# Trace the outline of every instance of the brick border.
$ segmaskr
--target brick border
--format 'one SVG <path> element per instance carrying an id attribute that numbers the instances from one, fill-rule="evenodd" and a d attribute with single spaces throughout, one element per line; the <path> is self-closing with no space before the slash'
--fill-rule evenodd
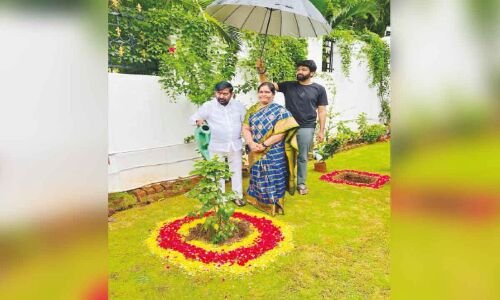
<path id="1" fill-rule="evenodd" d="M 125 210 L 134 207 L 148 204 L 167 198 L 183 194 L 189 191 L 200 182 L 201 176 L 195 175 L 197 176 L 192 176 L 168 180 L 150 184 L 131 190 L 125 192 L 132 196 L 136 199 L 136 203 L 130 207 L 117 209 L 110 207 L 108 201 L 108 216 L 112 216 L 115 212 Z"/>

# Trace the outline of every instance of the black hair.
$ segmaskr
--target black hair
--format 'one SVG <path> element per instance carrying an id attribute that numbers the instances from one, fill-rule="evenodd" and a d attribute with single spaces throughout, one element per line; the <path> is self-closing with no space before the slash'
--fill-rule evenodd
<path id="1" fill-rule="evenodd" d="M 267 86 L 269 88 L 273 95 L 275 95 L 276 91 L 276 89 L 273 83 L 269 82 L 262 82 L 258 87 L 258 91 L 262 88 L 260 87 Z"/>
<path id="2" fill-rule="evenodd" d="M 304 61 L 299 61 L 296 65 L 297 69 L 300 66 L 304 66 L 308 68 L 309 68 L 310 72 L 316 72 L 317 68 L 316 63 L 312 60 L 302 60 Z"/>
<path id="3" fill-rule="evenodd" d="M 215 85 L 215 91 L 220 91 L 225 89 L 229 89 L 229 90 L 232 94 L 233 90 L 233 88 L 232 84 L 226 81 L 221 81 Z"/>

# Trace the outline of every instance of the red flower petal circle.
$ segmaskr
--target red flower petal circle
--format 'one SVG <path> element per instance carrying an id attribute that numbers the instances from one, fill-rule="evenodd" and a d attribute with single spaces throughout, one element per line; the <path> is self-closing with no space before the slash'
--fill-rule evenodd
<path id="1" fill-rule="evenodd" d="M 238 219 L 246 221 L 253 225 L 260 234 L 250 246 L 246 247 L 241 247 L 227 252 L 223 251 L 219 252 L 206 250 L 184 241 L 184 237 L 178 232 L 182 225 L 189 223 L 198 218 L 187 216 L 164 225 L 160 230 L 157 239 L 158 246 L 165 249 L 170 249 L 183 254 L 185 258 L 202 262 L 206 264 L 226 265 L 231 265 L 236 264 L 244 267 L 248 262 L 260 256 L 276 247 L 280 242 L 285 239 L 279 227 L 275 226 L 272 221 L 264 217 L 253 216 L 239 212 L 235 212 L 232 217 Z M 207 213 L 206 217 L 213 213 Z"/>
<path id="2" fill-rule="evenodd" d="M 351 185 L 361 187 L 368 187 L 376 189 L 380 188 L 382 186 L 390 180 L 390 176 L 373 173 L 366 172 L 353 170 L 338 170 L 327 174 L 322 175 L 319 179 L 327 182 Z M 376 181 L 372 183 L 358 183 L 338 178 L 337 176 L 344 173 L 355 173 L 359 175 L 367 176 L 369 177 L 376 178 Z"/>

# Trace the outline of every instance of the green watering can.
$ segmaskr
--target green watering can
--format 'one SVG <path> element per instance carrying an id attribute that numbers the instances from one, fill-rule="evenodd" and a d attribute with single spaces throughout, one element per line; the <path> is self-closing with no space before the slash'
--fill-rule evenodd
<path id="1" fill-rule="evenodd" d="M 211 135 L 210 128 L 205 122 L 204 124 L 200 126 L 195 128 L 194 134 L 195 140 L 197 144 L 198 150 L 203 157 L 207 160 L 209 160 L 209 153 L 208 148 L 210 140 Z"/>

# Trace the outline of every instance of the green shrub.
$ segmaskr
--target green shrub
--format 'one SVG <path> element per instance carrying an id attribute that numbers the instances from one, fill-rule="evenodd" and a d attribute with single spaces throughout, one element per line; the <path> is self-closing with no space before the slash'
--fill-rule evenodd
<path id="1" fill-rule="evenodd" d="M 345 146 L 349 143 L 358 141 L 360 137 L 359 133 L 354 131 L 350 128 L 345 125 L 346 121 L 338 121 L 336 125 L 335 124 L 336 129 L 336 133 L 334 137 L 328 139 L 326 143 L 329 143 L 317 148 L 318 149 L 317 153 L 323 152 L 328 158 Z M 324 155 L 319 154 L 323 157 Z M 325 160 L 324 158 L 320 160 Z"/>
<path id="2" fill-rule="evenodd" d="M 108 194 L 108 207 L 113 210 L 116 211 L 127 209 L 131 207 L 137 203 L 137 202 L 136 198 L 132 195 L 126 192 L 116 192 L 118 193 L 114 193 Z"/>
<path id="3" fill-rule="evenodd" d="M 332 143 L 334 140 L 337 144 L 338 142 L 339 148 L 345 147 L 344 146 L 349 142 L 352 140 L 353 140 L 353 136 L 345 133 L 337 133 L 337 135 L 333 138 Z"/>
<path id="4" fill-rule="evenodd" d="M 363 112 L 359 114 L 356 121 L 358 128 L 358 132 L 359 132 L 362 137 L 363 135 L 363 133 L 366 132 L 366 131 L 368 127 L 368 123 L 367 116 L 365 112 Z"/>
<path id="5" fill-rule="evenodd" d="M 364 132 L 361 133 L 361 139 L 366 142 L 370 143 L 374 143 L 375 142 L 382 136 L 386 133 L 386 128 L 384 125 L 378 124 L 373 124 L 375 125 L 370 125 L 366 128 Z"/>
<path id="6" fill-rule="evenodd" d="M 237 228 L 235 224 L 229 220 L 234 212 L 234 207 L 229 203 L 237 196 L 235 192 L 223 193 L 219 186 L 220 179 L 228 180 L 232 177 L 229 169 L 228 164 L 223 161 L 219 161 L 217 155 L 210 160 L 201 160 L 196 162 L 194 170 L 191 174 L 196 175 L 200 175 L 202 178 L 197 186 L 188 193 L 189 197 L 197 199 L 202 205 L 201 209 L 189 215 L 203 216 L 207 212 L 213 210 L 214 214 L 207 218 L 202 228 L 209 234 L 212 244 L 220 243 L 230 238 L 234 233 Z"/>
<path id="7" fill-rule="evenodd" d="M 351 129 L 345 125 L 345 121 L 339 121 L 336 126 L 337 126 L 337 133 L 335 137 L 335 139 L 339 140 L 341 144 L 341 147 L 346 145 L 347 143 L 352 142 L 356 142 L 359 138 L 359 133 L 356 132 Z"/>

